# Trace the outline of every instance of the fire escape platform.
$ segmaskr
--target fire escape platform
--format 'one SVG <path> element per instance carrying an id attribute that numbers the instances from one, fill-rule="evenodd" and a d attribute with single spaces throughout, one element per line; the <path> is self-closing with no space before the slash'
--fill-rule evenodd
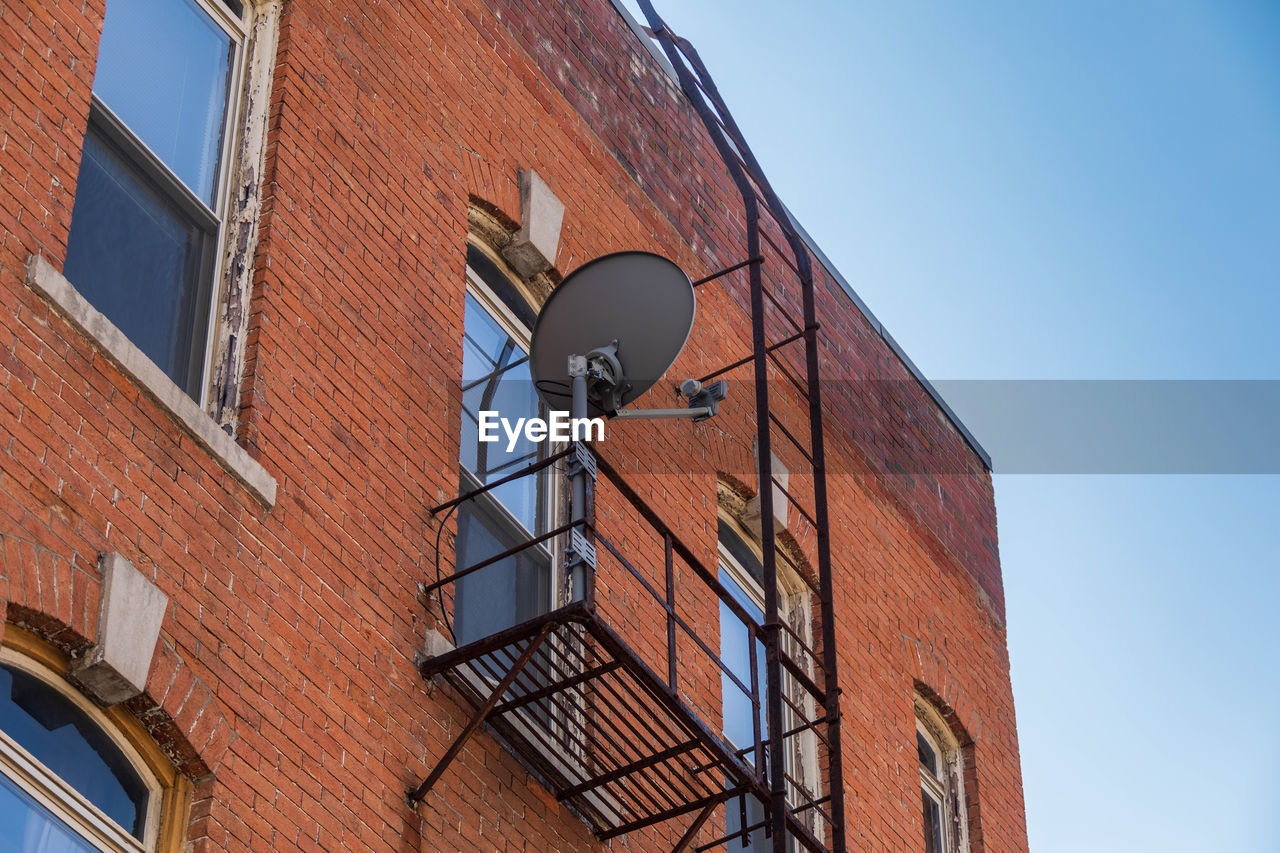
<path id="1" fill-rule="evenodd" d="M 418 663 L 423 678 L 443 676 L 476 706 L 472 724 L 487 723 L 538 773 L 555 796 L 588 821 L 598 838 L 607 839 L 690 813 L 696 816 L 690 837 L 718 805 L 737 795 L 765 791 L 751 771 L 585 602 L 578 602 Z"/>

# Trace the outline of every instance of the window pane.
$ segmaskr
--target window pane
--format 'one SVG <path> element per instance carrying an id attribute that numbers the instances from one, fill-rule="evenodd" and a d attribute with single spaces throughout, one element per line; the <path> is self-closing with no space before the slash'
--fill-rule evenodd
<path id="1" fill-rule="evenodd" d="M 205 249 L 211 238 L 162 195 L 92 127 L 86 136 L 64 272 L 85 298 L 113 322 L 137 346 L 188 393 L 197 394 L 199 358 L 193 359 L 193 353 L 203 353 L 208 300 L 200 284 L 207 279 Z"/>
<path id="2" fill-rule="evenodd" d="M 42 853 L 90 853 L 96 849 L 72 830 L 8 778 L 0 774 L 0 827 L 4 828 L 0 835 L 0 853 L 28 853 L 33 850 Z"/>
<path id="3" fill-rule="evenodd" d="M 923 820 L 925 837 L 925 853 L 946 853 L 943 844 L 941 807 L 939 803 L 925 792 L 922 791 Z"/>
<path id="4" fill-rule="evenodd" d="M 917 744 L 919 761 L 934 777 L 938 777 L 938 770 L 937 755 L 932 746 L 924 736 L 917 729 Z"/>
<path id="5" fill-rule="evenodd" d="M 746 796 L 745 803 L 739 798 L 730 799 L 725 805 L 726 829 L 725 835 L 729 836 L 748 826 L 757 826 L 766 818 L 764 806 L 754 796 Z M 764 853 L 773 851 L 772 837 L 766 835 L 763 827 L 750 833 L 745 848 L 740 837 L 735 837 L 726 844 L 724 849 L 730 851 L 740 851 L 745 850 L 751 853 Z M 743 823 L 743 808 L 745 804 L 746 824 Z M 794 848 L 788 844 L 789 850 Z"/>
<path id="6" fill-rule="evenodd" d="M 460 579 L 456 585 L 453 629 L 456 643 L 460 645 L 484 638 L 545 612 L 550 599 L 550 558 L 546 551 L 535 546 Z M 457 565 L 460 569 L 473 565 L 528 540 L 527 536 L 515 530 L 495 506 L 484 500 L 466 502 L 459 507 L 456 545 Z"/>
<path id="7" fill-rule="evenodd" d="M 723 732 L 728 741 L 739 749 L 754 744 L 754 713 L 751 697 L 725 673 L 721 673 L 723 720 Z M 747 627 L 725 603 L 720 602 L 720 658 L 743 686 L 751 687 L 750 640 Z M 719 575 L 720 581 L 757 622 L 763 622 L 763 613 L 746 591 L 722 568 Z M 766 687 L 764 644 L 757 638 L 756 643 L 757 676 L 756 681 L 757 695 L 763 707 Z M 762 739 L 768 737 L 767 720 L 763 712 L 760 717 Z M 749 755 L 746 760 L 750 762 L 760 759 Z"/>
<path id="8" fill-rule="evenodd" d="M 528 364 L 507 370 L 502 369 L 526 356 L 525 350 L 511 338 L 475 297 L 467 293 L 465 308 L 465 332 L 463 362 L 463 405 L 460 462 L 482 483 L 500 479 L 536 461 L 542 446 L 520 437 L 509 452 L 507 435 L 499 428 L 497 442 L 478 442 L 478 420 L 480 411 L 495 411 L 514 426 L 518 418 L 539 417 L 540 409 Z M 491 494 L 532 534 L 542 533 L 539 489 L 546 481 L 545 475 L 520 478 L 497 488 Z"/>
<path id="9" fill-rule="evenodd" d="M 463 402 L 459 462 L 471 476 L 462 476 L 461 491 L 470 491 L 476 482 L 485 483 L 506 477 L 537 461 L 546 447 L 520 437 L 508 451 L 509 439 L 499 427 L 497 442 L 478 441 L 478 413 L 492 410 L 515 425 L 517 419 L 540 416 L 540 406 L 527 364 L 505 369 L 526 357 L 526 351 L 473 294 L 467 293 L 465 301 L 463 368 Z M 545 612 L 551 603 L 551 555 L 544 546 L 534 546 L 459 580 L 455 588 L 454 627 L 455 642 L 462 644 L 483 638 Z M 547 473 L 543 472 L 511 481 L 459 507 L 455 548 L 457 568 L 461 570 L 525 542 L 545 531 Z"/>
<path id="10" fill-rule="evenodd" d="M 30 753 L 48 769 L 74 788 L 117 823 L 136 837 L 142 838 L 148 794 L 145 784 L 121 751 L 79 707 L 41 680 L 19 669 L 0 663 L 0 729 Z M 0 826 L 17 826 L 1 819 Z"/>
<path id="11" fill-rule="evenodd" d="M 222 135 L 232 46 L 231 38 L 192 0 L 108 0 L 93 91 L 201 200 L 213 207 L 218 155 Z"/>

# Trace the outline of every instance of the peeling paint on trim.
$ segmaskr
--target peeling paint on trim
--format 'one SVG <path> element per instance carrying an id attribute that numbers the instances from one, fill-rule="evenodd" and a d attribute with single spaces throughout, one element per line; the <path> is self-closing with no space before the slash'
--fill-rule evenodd
<path id="1" fill-rule="evenodd" d="M 254 273 L 254 258 L 259 238 L 271 92 L 278 45 L 282 0 L 267 0 L 256 5 L 246 43 L 249 54 L 243 97 L 242 121 L 235 161 L 232 197 L 228 214 L 224 247 L 222 292 L 224 296 L 218 303 L 219 315 L 215 330 L 217 341 L 208 397 L 213 417 L 224 431 L 234 436 L 237 428 Z"/>

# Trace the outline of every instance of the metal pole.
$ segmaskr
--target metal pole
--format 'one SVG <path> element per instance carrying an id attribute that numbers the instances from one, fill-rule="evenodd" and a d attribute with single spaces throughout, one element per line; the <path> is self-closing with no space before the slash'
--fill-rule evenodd
<path id="1" fill-rule="evenodd" d="M 665 604 L 667 627 L 668 667 L 668 684 L 674 688 L 677 684 L 677 663 L 676 640 L 674 562 L 673 558 L 672 537 L 669 532 L 664 534 L 664 553 L 666 592 Z"/>
<path id="2" fill-rule="evenodd" d="M 575 419 L 586 419 L 588 410 L 587 385 L 588 362 L 585 356 L 571 355 L 568 361 L 568 370 L 571 382 L 571 417 Z M 587 470 L 577 459 L 573 458 L 569 477 L 570 499 L 570 524 L 576 524 L 586 519 Z M 586 563 L 581 554 L 575 554 L 569 567 L 570 602 L 582 601 L 585 597 L 586 585 Z"/>

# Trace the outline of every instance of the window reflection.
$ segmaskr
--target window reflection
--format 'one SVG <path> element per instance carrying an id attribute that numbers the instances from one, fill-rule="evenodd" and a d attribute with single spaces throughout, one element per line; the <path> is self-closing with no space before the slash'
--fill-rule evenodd
<path id="1" fill-rule="evenodd" d="M 917 741 L 918 757 L 921 764 L 925 768 L 934 776 L 938 777 L 938 772 L 937 755 L 931 744 L 927 740 L 921 732 L 917 731 Z"/>
<path id="2" fill-rule="evenodd" d="M 527 350 L 470 290 L 465 298 L 461 433 L 459 450 L 460 490 L 465 492 L 514 474 L 538 460 L 547 446 L 519 437 L 508 451 L 509 438 L 499 429 L 497 442 L 479 442 L 478 423 L 481 411 L 493 411 L 514 425 L 518 419 L 540 416 L 541 409 L 526 358 Z M 454 640 L 459 645 L 485 638 L 546 611 L 551 601 L 551 552 L 546 546 L 531 546 L 459 580 L 456 584 L 453 623 Z M 457 569 L 470 567 L 523 544 L 546 530 L 548 472 L 517 478 L 459 506 L 455 548 Z M 491 282 L 495 290 L 507 285 L 504 281 Z M 474 250 L 469 253 L 469 265 L 475 267 Z"/>
<path id="3" fill-rule="evenodd" d="M 765 646 L 758 637 L 753 643 L 747 625 L 737 616 L 726 602 L 720 601 L 720 658 L 733 677 L 721 670 L 722 729 L 726 742 L 736 750 L 755 745 L 755 722 L 758 716 L 762 743 L 769 735 L 767 715 L 763 712 L 766 690 Z M 745 545 L 721 522 L 720 542 L 724 550 L 719 571 L 719 580 L 735 601 L 758 625 L 764 622 L 759 583 L 762 567 Z M 763 804 L 753 796 L 730 800 L 725 807 L 726 833 L 730 835 L 746 827 L 760 825 L 768 819 Z M 750 851 L 769 851 L 773 849 L 772 839 L 761 828 L 749 833 L 745 842 L 738 838 L 729 843 L 730 849 L 746 849 Z M 755 692 L 761 708 L 758 715 L 749 692 L 753 685 L 751 660 L 753 645 L 755 657 Z M 763 764 L 765 757 L 748 751 L 743 757 L 747 764 Z"/>
<path id="4" fill-rule="evenodd" d="M 207 298 L 205 284 L 212 253 L 207 252 L 213 238 L 91 126 L 86 136 L 73 211 L 74 230 L 63 269 L 85 298 L 107 317 L 178 385 L 193 391 L 191 377 L 197 346 L 203 350 L 204 328 L 197 328 L 198 306 Z"/>
<path id="5" fill-rule="evenodd" d="M 212 208 L 232 52 L 232 39 L 193 0 L 108 0 L 93 91 L 203 202 Z"/>
<path id="6" fill-rule="evenodd" d="M 942 820 L 940 803 L 926 792 L 922 792 L 923 821 L 925 836 L 925 853 L 944 853 L 942 834 Z"/>
<path id="7" fill-rule="evenodd" d="M 539 416 L 539 405 L 528 363 L 511 367 L 527 356 L 525 349 L 513 340 L 471 293 L 466 295 L 463 364 L 463 411 L 460 462 L 481 485 L 505 477 L 536 461 L 541 446 L 520 437 L 509 452 L 507 435 L 499 430 L 499 441 L 478 442 L 478 420 L 480 411 L 495 411 L 514 425 L 517 419 Z M 491 493 L 528 532 L 539 533 L 538 477 L 525 477 L 497 487 Z"/>
<path id="8" fill-rule="evenodd" d="M 0 664 L 0 730 L 29 753 L 46 768 L 76 790 L 118 824 L 139 839 L 143 836 L 149 790 L 122 751 L 82 710 L 59 692 L 36 677 L 8 664 Z"/>
<path id="9" fill-rule="evenodd" d="M 75 833 L 58 818 L 4 775 L 0 773 L 0 853 L 28 853 L 34 851 L 45 853 L 91 853 L 97 849 Z"/>
<path id="10" fill-rule="evenodd" d="M 749 689 L 752 683 L 751 670 L 751 643 L 747 627 L 722 600 L 720 604 L 720 658 L 741 684 Z M 721 671 L 721 681 L 723 702 L 724 736 L 737 748 L 752 746 L 755 739 L 753 721 L 755 717 L 751 697 L 727 674 Z M 764 613 L 752 598 L 722 566 L 719 577 L 720 581 L 738 602 L 758 624 L 764 622 Z M 762 703 L 765 695 L 765 646 L 758 638 L 755 642 L 757 696 Z M 761 739 L 768 738 L 767 717 L 761 713 Z M 749 754 L 747 758 L 750 763 L 756 761 L 755 757 Z"/>

